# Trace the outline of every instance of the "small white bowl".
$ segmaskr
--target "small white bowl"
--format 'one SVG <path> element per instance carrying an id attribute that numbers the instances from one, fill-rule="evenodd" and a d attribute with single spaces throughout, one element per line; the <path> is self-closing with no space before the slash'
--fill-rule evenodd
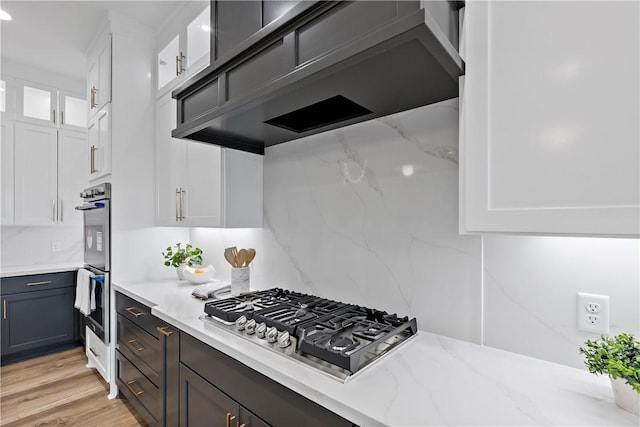
<path id="1" fill-rule="evenodd" d="M 185 267 L 183 274 L 184 279 L 194 284 L 203 284 L 211 281 L 215 272 L 215 268 L 210 264 L 205 267 Z"/>

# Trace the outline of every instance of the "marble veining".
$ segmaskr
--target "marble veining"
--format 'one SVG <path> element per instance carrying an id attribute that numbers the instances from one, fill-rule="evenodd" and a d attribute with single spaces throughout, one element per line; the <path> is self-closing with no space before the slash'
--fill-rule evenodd
<path id="1" fill-rule="evenodd" d="M 479 236 L 462 236 L 458 235 L 457 210 L 458 165 L 452 159 L 440 154 L 440 149 L 457 151 L 457 121 L 458 101 L 450 100 L 445 102 L 350 126 L 267 148 L 264 159 L 264 228 L 243 230 L 193 229 L 190 234 L 191 241 L 205 251 L 205 263 L 212 263 L 221 274 L 218 278 L 226 281 L 229 268 L 222 257 L 224 245 L 243 247 L 254 246 L 259 252 L 252 266 L 251 281 L 253 287 L 266 288 L 276 286 L 416 317 L 421 329 L 475 342 L 480 342 L 481 245 Z"/>

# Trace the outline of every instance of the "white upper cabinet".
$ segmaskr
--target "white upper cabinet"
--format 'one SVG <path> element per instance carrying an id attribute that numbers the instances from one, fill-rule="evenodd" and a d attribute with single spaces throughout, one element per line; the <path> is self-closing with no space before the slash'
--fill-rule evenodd
<path id="1" fill-rule="evenodd" d="M 0 224 L 4 225 L 13 223 L 14 213 L 14 202 L 13 198 L 14 192 L 14 150 L 13 123 L 3 121 L 0 124 L 0 186 L 1 190 L 0 211 Z"/>
<path id="2" fill-rule="evenodd" d="M 180 57 L 181 54 L 180 49 L 180 39 L 179 35 L 177 35 L 163 47 L 158 54 L 157 63 L 158 89 L 162 89 L 169 83 L 181 74 Z"/>
<path id="3" fill-rule="evenodd" d="M 500 232 L 619 236 L 640 236 L 640 165 L 639 104 L 640 2 L 467 2 L 465 18 L 466 73 L 461 86 L 460 146 L 461 150 L 461 230 L 469 232 Z"/>
<path id="4" fill-rule="evenodd" d="M 19 225 L 50 225 L 57 223 L 57 130 L 51 127 L 22 123 L 15 123 L 15 223 Z"/>
<path id="5" fill-rule="evenodd" d="M 164 32 L 158 37 L 157 74 L 157 83 L 158 95 L 160 96 L 179 85 L 183 80 L 201 70 L 209 64 L 210 42 L 211 33 L 210 22 L 210 7 L 208 2 L 187 2 L 171 21 Z"/>
<path id="6" fill-rule="evenodd" d="M 59 224 L 70 225 L 83 225 L 83 216 L 82 212 L 74 209 L 79 200 L 79 194 L 87 185 L 89 181 L 89 174 L 86 168 L 81 166 L 85 164 L 86 154 L 86 147 L 87 133 L 67 130 L 58 130 L 58 215 L 57 219 Z"/>
<path id="7" fill-rule="evenodd" d="M 19 121 L 31 123 L 78 130 L 85 129 L 87 123 L 86 102 L 80 95 L 38 83 L 19 80 L 15 80 L 16 89 L 17 111 L 15 117 Z"/>
<path id="8" fill-rule="evenodd" d="M 236 227 L 262 227 L 262 210 L 263 156 L 235 150 L 225 149 L 215 145 L 171 138 L 171 130 L 175 127 L 176 115 L 176 102 L 168 92 L 157 101 L 156 118 L 156 224 L 163 226 Z"/>
<path id="9" fill-rule="evenodd" d="M 88 109 L 86 100 L 78 97 L 73 94 L 63 91 L 58 91 L 59 103 L 59 126 L 65 128 L 73 129 L 74 128 L 79 128 L 86 129 L 87 125 L 87 113 Z"/>
<path id="10" fill-rule="evenodd" d="M 88 167 L 90 180 L 94 180 L 105 176 L 111 173 L 111 107 L 110 104 L 103 108 L 90 119 L 87 129 L 88 133 L 87 139 L 88 145 Z"/>
<path id="11" fill-rule="evenodd" d="M 6 113 L 7 109 L 7 84 L 6 80 L 2 79 L 4 80 L 0 80 L 0 113 Z"/>
<path id="12" fill-rule="evenodd" d="M 108 103 L 111 101 L 111 83 L 112 51 L 112 43 L 111 34 L 104 32 L 97 39 L 87 55 L 87 95 L 89 110 L 89 119 L 97 113 Z"/>
<path id="13" fill-rule="evenodd" d="M 14 170 L 15 188 L 14 200 L 15 208 L 14 223 L 18 225 L 77 225 L 82 223 L 82 215 L 74 210 L 80 191 L 88 185 L 87 172 L 79 166 L 84 162 L 86 142 L 86 132 L 57 129 L 48 126 L 17 122 L 15 126 Z M 3 216 L 10 214 L 3 212 Z"/>

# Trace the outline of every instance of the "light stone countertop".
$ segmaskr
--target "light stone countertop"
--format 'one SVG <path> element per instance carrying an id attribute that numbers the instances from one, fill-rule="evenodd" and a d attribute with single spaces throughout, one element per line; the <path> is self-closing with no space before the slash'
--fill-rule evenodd
<path id="1" fill-rule="evenodd" d="M 67 263 L 33 265 L 13 266 L 2 266 L 0 270 L 0 278 L 8 277 L 28 275 L 52 273 L 70 271 L 74 271 L 83 266 L 83 262 L 81 261 L 77 263 L 73 263 L 65 262 Z"/>
<path id="2" fill-rule="evenodd" d="M 292 360 L 199 319 L 204 312 L 203 302 L 190 296 L 193 285 L 185 281 L 167 280 L 113 283 L 114 289 L 152 307 L 152 314 L 326 408 L 361 426 L 386 425 L 403 426 L 452 425 L 494 426 L 505 425 L 566 425 L 581 426 L 592 425 L 639 426 L 640 418 L 617 407 L 614 402 L 608 378 L 591 374 L 586 371 L 525 356 L 421 331 L 416 336 L 363 370 L 343 384 L 303 364 Z"/>

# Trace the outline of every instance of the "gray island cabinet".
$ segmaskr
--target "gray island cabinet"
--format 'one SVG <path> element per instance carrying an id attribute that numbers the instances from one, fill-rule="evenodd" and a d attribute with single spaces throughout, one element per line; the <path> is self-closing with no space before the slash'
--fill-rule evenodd
<path id="1" fill-rule="evenodd" d="M 67 345 L 75 345 L 79 338 L 78 315 L 74 308 L 76 271 L 63 272 L 5 277 L 1 279 L 0 293 L 2 301 L 1 334 L 1 359 L 3 364 L 38 355 L 56 351 Z"/>

